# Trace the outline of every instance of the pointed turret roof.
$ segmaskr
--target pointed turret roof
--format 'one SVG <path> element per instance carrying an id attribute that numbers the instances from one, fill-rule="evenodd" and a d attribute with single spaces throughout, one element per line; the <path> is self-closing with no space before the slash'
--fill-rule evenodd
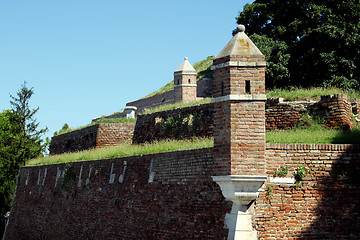
<path id="1" fill-rule="evenodd" d="M 196 73 L 196 71 L 193 67 L 188 60 L 188 59 L 189 58 L 185 57 L 183 62 L 181 64 L 175 71 L 175 73 L 185 72 L 190 73 Z"/>
<path id="2" fill-rule="evenodd" d="M 245 26 L 243 25 L 238 25 L 236 34 L 227 44 L 219 54 L 218 54 L 216 58 L 220 58 L 228 56 L 235 56 L 254 57 L 264 57 L 264 56 L 256 46 L 245 33 Z"/>

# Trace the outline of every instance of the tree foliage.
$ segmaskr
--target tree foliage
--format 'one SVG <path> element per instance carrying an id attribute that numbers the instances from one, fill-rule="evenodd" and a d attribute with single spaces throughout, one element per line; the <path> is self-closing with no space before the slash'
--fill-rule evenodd
<path id="1" fill-rule="evenodd" d="M 34 93 L 32 88 L 30 89 L 26 87 L 26 83 L 24 83 L 15 97 L 10 95 L 12 100 L 10 101 L 12 109 L 4 111 L 0 113 L 0 220 L 0 233 L 2 232 L 4 225 L 4 214 L 10 210 L 17 175 L 19 168 L 25 164 L 29 159 L 37 157 L 41 155 L 45 149 L 47 143 L 43 143 L 41 137 L 47 130 L 47 128 L 38 130 L 39 123 L 37 123 L 35 116 L 39 108 L 31 109 L 29 103 L 31 97 Z"/>
<path id="2" fill-rule="evenodd" d="M 360 76 L 360 38 L 359 34 L 360 26 L 360 0 L 291 0 L 287 1 L 277 0 L 256 0 L 251 4 L 247 4 L 237 18 L 237 23 L 246 25 L 246 32 L 265 55 L 268 62 L 267 79 L 267 87 L 281 87 L 287 84 L 304 86 L 337 86 L 348 90 L 359 88 Z"/>

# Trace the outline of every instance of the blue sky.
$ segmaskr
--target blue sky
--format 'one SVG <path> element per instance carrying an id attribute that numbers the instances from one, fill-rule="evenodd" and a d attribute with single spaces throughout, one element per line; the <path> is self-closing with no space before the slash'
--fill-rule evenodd
<path id="1" fill-rule="evenodd" d="M 209 56 L 218 54 L 230 39 L 232 30 L 236 28 L 235 18 L 246 3 L 254 2 L 244 0 L 214 1 L 210 0 L 204 1 L 168 1 L 74 0 L 33 0 L 29 1 L 7 0 L 0 0 L 0 110 L 10 109 L 10 94 L 15 95 L 25 80 L 29 88 L 33 87 L 35 93 L 31 100 L 32 108 L 40 107 L 37 118 L 41 128 L 48 126 L 49 132 L 43 137 L 50 137 L 66 123 L 71 127 L 78 127 L 90 123 L 93 118 L 119 111 L 124 108 L 126 103 L 140 98 L 158 89 L 173 79 L 173 73 L 187 55 L 192 64 Z"/>

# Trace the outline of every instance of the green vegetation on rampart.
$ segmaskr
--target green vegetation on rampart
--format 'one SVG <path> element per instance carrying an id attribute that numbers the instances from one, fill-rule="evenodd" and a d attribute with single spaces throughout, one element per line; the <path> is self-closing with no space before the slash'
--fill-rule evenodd
<path id="1" fill-rule="evenodd" d="M 318 122 L 313 122 L 309 124 L 311 126 L 295 128 L 290 130 L 272 131 L 266 131 L 266 142 L 271 143 L 307 143 L 311 144 L 316 143 L 345 144 L 360 144 L 360 123 L 356 123 L 354 128 L 351 130 L 346 130 L 329 128 Z"/>
<path id="2" fill-rule="evenodd" d="M 360 92 L 352 90 L 353 91 L 348 91 L 333 87 L 328 88 L 318 87 L 307 88 L 297 87 L 288 87 L 286 88 L 277 88 L 271 89 L 266 91 L 267 98 L 275 98 L 280 97 L 284 98 L 285 101 L 308 100 L 314 100 L 319 101 L 321 97 L 325 95 L 342 94 L 340 93 L 345 94 L 351 97 L 352 98 L 360 98 Z"/>
<path id="3" fill-rule="evenodd" d="M 67 153 L 56 155 L 52 155 L 45 157 L 33 159 L 27 162 L 26 166 L 40 165 L 62 163 L 78 161 L 93 160 L 121 157 L 137 155 L 157 153 L 183 150 L 205 148 L 213 146 L 213 138 L 192 138 L 194 139 L 182 140 L 167 140 L 150 143 L 140 144 L 122 144 L 112 147 L 97 148 L 89 150 L 82 151 L 71 153 Z"/>
<path id="4" fill-rule="evenodd" d="M 150 109 L 147 109 L 144 113 L 144 114 L 148 114 L 156 112 L 158 112 L 175 109 L 178 108 L 182 108 L 187 107 L 200 105 L 202 104 L 206 104 L 211 102 L 211 98 L 205 98 L 203 99 L 198 101 L 183 103 L 185 102 L 179 102 L 172 104 L 165 105 Z"/>

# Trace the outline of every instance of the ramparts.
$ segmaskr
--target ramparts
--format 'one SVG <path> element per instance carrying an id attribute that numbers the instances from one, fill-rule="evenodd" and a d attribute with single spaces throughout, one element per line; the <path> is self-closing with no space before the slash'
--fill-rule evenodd
<path id="1" fill-rule="evenodd" d="M 211 180 L 213 163 L 212 148 L 111 159 L 22 168 L 19 175 L 16 195 L 6 235 L 8 239 L 226 239 L 227 231 L 223 228 L 225 214 L 232 205 L 225 201 L 217 184 Z"/>
<path id="2" fill-rule="evenodd" d="M 89 161 L 21 168 L 19 175 L 15 199 L 6 233 L 7 239 L 181 239 L 227 239 L 226 224 L 224 227 L 225 215 L 231 210 L 231 203 L 225 200 L 219 187 L 211 178 L 215 168 L 212 148 L 202 149 L 93 161 Z M 266 172 L 268 179 L 260 191 L 259 197 L 249 211 L 253 211 L 252 227 L 257 230 L 259 239 L 356 239 L 360 237 L 360 231 L 358 227 L 360 223 L 360 188 L 358 187 L 360 166 L 360 145 L 319 144 L 266 144 Z M 306 175 L 297 188 L 292 180 L 294 172 L 302 166 L 307 170 Z M 287 175 L 277 179 L 273 179 L 274 171 L 279 171 L 283 166 L 287 166 L 289 171 Z"/>
<path id="3" fill-rule="evenodd" d="M 213 103 L 190 107 L 181 108 L 148 114 L 139 114 L 136 123 L 124 123 L 102 124 L 89 127 L 53 137 L 51 142 L 50 149 L 51 154 L 83 150 L 95 147 L 110 146 L 125 142 L 143 143 L 166 139 L 181 139 L 195 137 L 213 137 Z M 266 130 L 272 130 L 291 129 L 298 126 L 303 114 L 308 113 L 314 116 L 318 116 L 325 119 L 326 124 L 330 127 L 338 127 L 346 129 L 350 128 L 354 126 L 352 115 L 357 115 L 359 112 L 359 99 L 351 99 L 347 96 L 342 94 L 338 94 L 330 96 L 323 96 L 319 102 L 312 101 L 292 102 L 284 102 L 279 98 L 268 98 L 265 106 Z M 307 124 L 303 120 L 303 124 Z"/>

